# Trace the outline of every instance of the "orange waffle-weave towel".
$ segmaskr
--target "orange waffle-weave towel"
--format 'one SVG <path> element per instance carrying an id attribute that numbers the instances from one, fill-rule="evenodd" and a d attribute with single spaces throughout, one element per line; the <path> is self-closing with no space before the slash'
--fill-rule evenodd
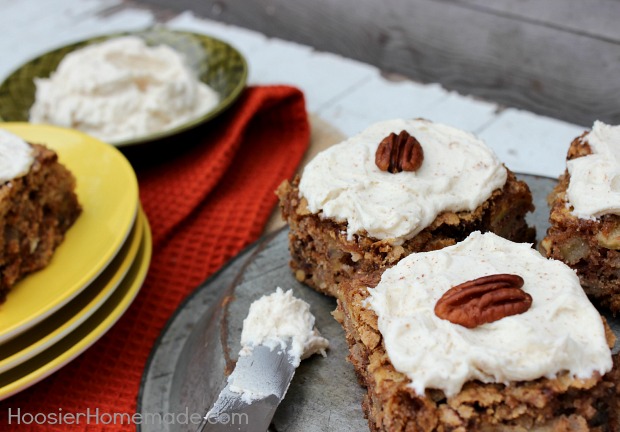
<path id="1" fill-rule="evenodd" d="M 15 417 L 9 425 L 8 413 L 46 414 L 55 413 L 93 413 L 98 409 L 101 418 L 108 419 L 101 413 L 135 413 L 137 395 L 145 363 L 156 339 L 166 322 L 183 298 L 223 264 L 259 236 L 276 202 L 274 191 L 281 181 L 292 176 L 309 142 L 309 126 L 302 92 L 294 88 L 284 86 L 248 87 L 237 103 L 220 118 L 201 138 L 201 142 L 164 163 L 138 170 L 141 201 L 152 228 L 154 245 L 152 262 L 144 285 L 131 307 L 115 326 L 100 340 L 70 364 L 38 384 L 0 403 L 0 431 L 133 431 L 136 427 L 131 424 L 87 424 L 83 419 L 79 425 L 27 424 L 17 424 Z"/>

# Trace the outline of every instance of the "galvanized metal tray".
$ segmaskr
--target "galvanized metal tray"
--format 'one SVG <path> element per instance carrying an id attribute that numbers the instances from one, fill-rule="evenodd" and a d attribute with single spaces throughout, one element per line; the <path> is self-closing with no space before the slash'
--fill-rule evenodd
<path id="1" fill-rule="evenodd" d="M 278 409 L 272 423 L 273 431 L 308 432 L 366 430 L 368 426 L 360 406 L 364 391 L 358 384 L 352 365 L 347 362 L 348 349 L 341 326 L 330 316 L 336 305 L 336 301 L 318 293 L 296 281 L 289 268 L 289 256 L 286 229 L 281 231 L 262 239 L 239 255 L 222 270 L 198 287 L 180 307 L 170 320 L 154 347 L 144 373 L 138 401 L 138 411 L 146 421 L 137 428 L 143 432 L 160 432 L 195 431 L 197 425 L 191 421 L 205 414 L 225 385 L 227 375 L 233 368 L 240 346 L 239 340 L 243 321 L 252 302 L 265 294 L 273 292 L 277 286 L 293 290 L 295 295 L 310 303 L 319 331 L 331 341 L 327 358 L 315 356 L 302 362 L 298 369 L 285 398 Z M 530 185 L 537 210 L 529 218 L 529 222 L 537 227 L 538 239 L 543 236 L 548 226 L 548 211 L 546 197 L 556 183 L 555 179 L 526 175 L 519 175 Z M 619 320 L 607 317 L 614 330 L 619 335 Z"/>

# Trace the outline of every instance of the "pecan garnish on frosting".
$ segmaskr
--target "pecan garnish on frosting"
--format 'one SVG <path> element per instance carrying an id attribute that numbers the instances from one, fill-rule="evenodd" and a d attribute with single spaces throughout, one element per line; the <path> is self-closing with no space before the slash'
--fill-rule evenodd
<path id="1" fill-rule="evenodd" d="M 468 281 L 451 288 L 437 301 L 434 311 L 438 317 L 468 328 L 473 328 L 483 324 L 493 322 L 508 316 L 520 314 L 528 310 L 532 302 L 532 297 L 520 288 L 525 284 L 521 276 L 510 274 L 495 274 Z"/>
<path id="2" fill-rule="evenodd" d="M 420 168 L 424 158 L 423 150 L 418 140 L 403 129 L 399 135 L 392 133 L 381 141 L 377 149 L 375 156 L 375 162 L 379 169 L 392 173 L 396 173 L 404 171 L 415 171 Z"/>

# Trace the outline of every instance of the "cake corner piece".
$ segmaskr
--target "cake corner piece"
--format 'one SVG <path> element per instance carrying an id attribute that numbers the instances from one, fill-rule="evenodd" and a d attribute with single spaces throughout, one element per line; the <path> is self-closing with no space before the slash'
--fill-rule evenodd
<path id="1" fill-rule="evenodd" d="M 620 168 L 620 126 L 610 126 L 596 121 L 594 127 L 572 141 L 567 152 L 567 167 L 548 199 L 550 207 L 550 224 L 545 237 L 541 242 L 541 250 L 546 256 L 563 261 L 577 272 L 584 290 L 594 302 L 609 309 L 615 314 L 620 311 L 620 221 L 620 204 L 614 184 L 614 172 Z"/>

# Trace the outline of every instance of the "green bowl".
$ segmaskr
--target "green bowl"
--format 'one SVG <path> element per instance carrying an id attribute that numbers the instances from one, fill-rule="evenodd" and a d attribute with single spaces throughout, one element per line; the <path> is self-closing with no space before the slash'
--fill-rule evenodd
<path id="1" fill-rule="evenodd" d="M 34 78 L 49 77 L 66 54 L 90 44 L 101 42 L 115 37 L 131 35 L 144 39 L 148 45 L 168 45 L 184 55 L 189 67 L 195 71 L 200 80 L 214 89 L 220 96 L 220 102 L 212 110 L 201 116 L 174 128 L 140 137 L 113 143 L 118 147 L 136 145 L 159 140 L 179 133 L 209 121 L 224 111 L 238 98 L 245 86 L 247 75 L 247 63 L 241 54 L 229 44 L 205 35 L 156 27 L 147 30 L 119 33 L 97 37 L 71 44 L 44 54 L 26 63 L 9 75 L 0 86 L 0 121 L 12 122 L 21 121 L 28 121 L 30 108 L 35 100 L 35 89 Z"/>

